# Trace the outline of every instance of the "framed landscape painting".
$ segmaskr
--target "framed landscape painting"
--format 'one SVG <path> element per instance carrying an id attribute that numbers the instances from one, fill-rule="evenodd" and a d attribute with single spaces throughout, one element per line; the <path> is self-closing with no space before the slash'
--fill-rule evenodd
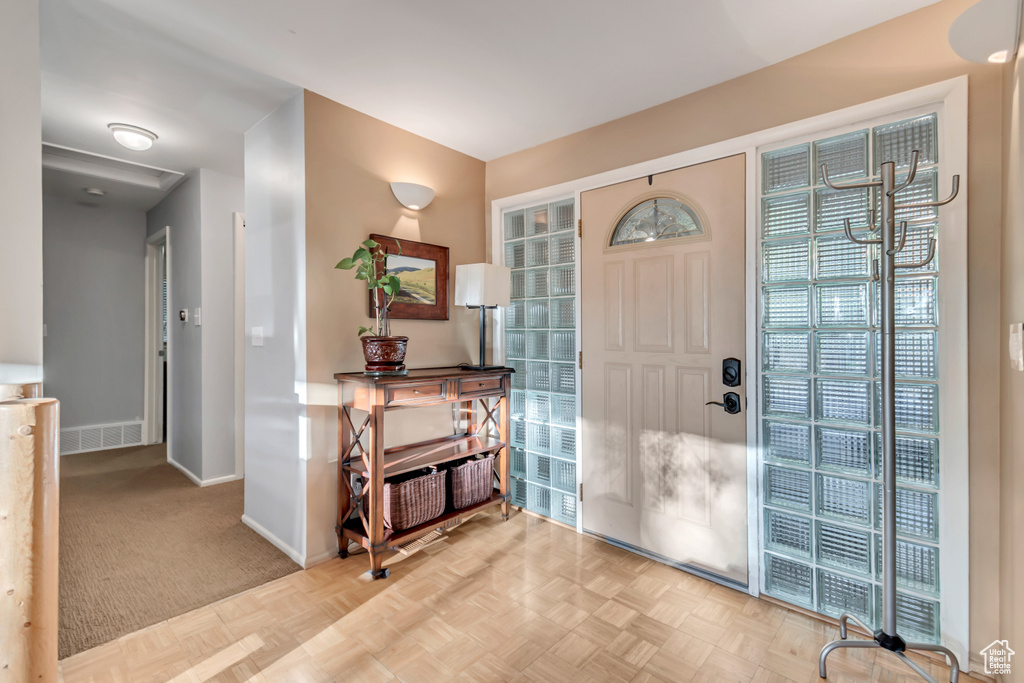
<path id="1" fill-rule="evenodd" d="M 379 244 L 378 249 L 387 253 L 386 268 L 388 273 L 397 276 L 402 284 L 401 290 L 390 305 L 389 316 L 394 319 L 448 320 L 448 248 L 375 234 L 371 234 L 370 238 Z M 373 315 L 373 297 L 375 293 L 371 292 L 369 302 L 370 315 Z M 383 292 L 377 291 L 376 296 L 383 297 Z"/>

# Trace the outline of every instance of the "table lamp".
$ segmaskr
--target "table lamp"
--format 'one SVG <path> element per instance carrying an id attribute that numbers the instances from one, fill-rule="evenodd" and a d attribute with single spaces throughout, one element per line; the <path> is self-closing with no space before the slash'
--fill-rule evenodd
<path id="1" fill-rule="evenodd" d="M 503 366 L 485 366 L 485 344 L 486 340 L 485 319 L 485 311 L 489 308 L 506 307 L 510 306 L 511 270 L 506 267 L 484 263 L 457 265 L 455 275 L 455 305 L 479 310 L 480 346 L 480 365 L 463 364 L 459 366 L 465 370 L 476 371 L 493 370 Z"/>

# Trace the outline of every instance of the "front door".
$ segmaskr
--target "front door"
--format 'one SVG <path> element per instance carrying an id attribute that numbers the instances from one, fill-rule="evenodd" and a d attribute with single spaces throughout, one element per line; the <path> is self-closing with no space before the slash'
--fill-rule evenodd
<path id="1" fill-rule="evenodd" d="M 581 202 L 582 238 L 582 319 L 583 527 L 588 531 L 745 585 L 747 581 L 747 488 L 745 363 L 745 155 L 738 155 L 582 193 Z M 723 383 L 723 360 L 731 358 L 742 363 L 738 387 Z M 736 395 L 730 413 L 709 401 L 722 402 L 727 391 Z"/>

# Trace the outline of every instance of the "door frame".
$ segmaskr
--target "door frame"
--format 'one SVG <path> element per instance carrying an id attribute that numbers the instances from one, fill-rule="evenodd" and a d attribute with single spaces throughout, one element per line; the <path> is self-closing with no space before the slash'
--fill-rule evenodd
<path id="1" fill-rule="evenodd" d="M 235 440 L 235 478 L 244 478 L 244 431 L 245 412 L 244 408 L 245 362 L 245 213 L 233 212 L 234 300 L 233 322 L 234 328 L 234 391 L 235 411 L 234 418 Z"/>
<path id="2" fill-rule="evenodd" d="M 145 252 L 145 349 L 143 444 L 155 444 L 163 442 L 164 423 L 163 398 L 164 379 L 160 359 L 155 346 L 156 340 L 160 338 L 162 330 L 161 309 L 159 302 L 161 288 L 160 246 L 165 250 L 163 269 L 167 282 L 167 294 L 169 298 L 171 288 L 170 249 L 169 228 L 165 226 L 147 238 Z M 171 394 L 171 373 L 167 372 L 167 423 L 170 424 Z M 164 358 L 170 368 L 170 342 L 169 338 Z M 171 430 L 167 429 L 167 449 L 169 458 Z M 168 338 L 172 326 L 168 325 Z"/>
<path id="3" fill-rule="evenodd" d="M 944 107 L 946 125 L 942 134 L 947 142 L 946 174 L 961 174 L 961 200 L 950 205 L 947 217 L 958 233 L 965 232 L 967 213 L 967 75 L 954 78 L 842 109 L 715 143 L 527 192 L 491 200 L 490 261 L 500 263 L 503 256 L 502 212 L 574 196 L 578 218 L 582 192 L 612 184 L 741 153 L 746 154 L 746 283 L 747 367 L 744 382 L 758 382 L 757 367 L 751 373 L 751 363 L 757 363 L 757 292 L 758 148 L 801 136 L 922 106 L 937 105 Z M 757 417 L 760 413 L 759 394 L 749 390 L 746 416 L 748 455 L 748 593 L 756 598 L 760 593 L 761 567 L 759 545 L 761 520 L 757 503 L 760 455 L 757 439 Z M 946 495 L 947 500 L 961 497 L 962 503 L 951 522 L 957 525 L 957 536 L 966 540 L 969 521 L 967 516 L 968 500 L 967 466 L 952 474 L 954 487 Z M 969 623 L 968 591 L 963 591 L 962 602 L 956 601 L 943 610 L 943 623 Z M 504 314 L 504 310 L 493 321 L 494 358 L 504 357 Z M 968 429 L 966 411 L 962 422 L 949 428 L 967 453 Z M 962 566 L 950 580 L 967 582 L 968 563 L 965 552 Z M 966 282 L 966 241 L 961 264 L 951 275 Z M 961 288 L 960 298 L 949 305 L 966 312 L 966 288 Z M 956 377 L 954 386 L 963 386 L 966 404 L 966 366 L 964 362 L 962 377 Z M 583 459 L 578 457 L 577 477 L 582 482 Z M 577 507 L 577 531 L 581 532 L 582 510 Z M 943 506 L 944 517 L 949 518 L 949 511 Z"/>

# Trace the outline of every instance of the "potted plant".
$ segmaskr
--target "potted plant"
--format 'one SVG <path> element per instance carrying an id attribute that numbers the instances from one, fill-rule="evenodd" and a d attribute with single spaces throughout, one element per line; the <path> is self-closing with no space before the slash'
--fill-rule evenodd
<path id="1" fill-rule="evenodd" d="M 362 342 L 366 373 L 405 373 L 404 361 L 407 348 L 408 336 L 391 336 L 388 308 L 402 287 L 398 276 L 388 274 L 386 266 L 387 254 L 375 240 L 367 239 L 358 247 L 350 258 L 343 259 L 334 267 L 344 270 L 356 269 L 355 278 L 366 282 L 372 298 L 375 320 L 374 327 L 359 326 L 357 334 Z"/>

